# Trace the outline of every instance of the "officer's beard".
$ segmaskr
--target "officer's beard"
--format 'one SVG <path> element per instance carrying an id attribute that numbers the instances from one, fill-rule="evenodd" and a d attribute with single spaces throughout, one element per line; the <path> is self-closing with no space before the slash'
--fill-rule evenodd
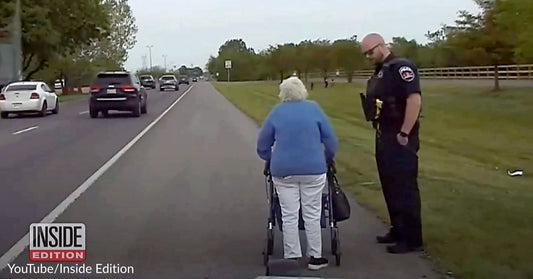
<path id="1" fill-rule="evenodd" d="M 376 67 L 381 67 L 383 65 L 384 61 L 387 58 L 382 54 L 384 53 L 379 53 L 379 57 L 375 58 L 373 62 Z"/>

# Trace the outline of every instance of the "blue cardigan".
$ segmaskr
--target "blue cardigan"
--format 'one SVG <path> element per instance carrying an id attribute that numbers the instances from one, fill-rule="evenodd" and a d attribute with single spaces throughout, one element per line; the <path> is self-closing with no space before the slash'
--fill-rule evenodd
<path id="1" fill-rule="evenodd" d="M 292 175 L 318 175 L 326 172 L 326 160 L 332 160 L 337 149 L 338 142 L 332 127 L 323 111 L 316 102 L 307 100 L 300 100 L 281 103 L 275 106 L 264 121 L 259 133 L 257 143 L 257 153 L 263 160 L 270 161 L 270 169 L 273 176 L 280 177 Z"/>

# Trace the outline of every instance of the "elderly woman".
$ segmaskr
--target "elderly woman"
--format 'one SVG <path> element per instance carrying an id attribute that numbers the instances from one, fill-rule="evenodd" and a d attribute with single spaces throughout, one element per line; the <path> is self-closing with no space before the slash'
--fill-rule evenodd
<path id="1" fill-rule="evenodd" d="M 299 210 L 301 204 L 307 242 L 307 255 L 309 259 L 308 268 L 312 270 L 318 270 L 328 265 L 328 260 L 322 257 L 322 248 L 320 218 L 322 207 L 321 197 L 326 181 L 327 162 L 332 161 L 336 151 L 338 142 L 333 130 L 326 116 L 316 102 L 306 100 L 308 93 L 302 81 L 296 77 L 291 77 L 281 82 L 279 95 L 281 102 L 274 107 L 265 120 L 259 134 L 257 144 L 257 153 L 262 159 L 270 162 L 270 169 L 276 191 L 279 197 L 282 214 L 284 249 L 284 259 L 297 259 L 302 257 L 298 227 Z"/>

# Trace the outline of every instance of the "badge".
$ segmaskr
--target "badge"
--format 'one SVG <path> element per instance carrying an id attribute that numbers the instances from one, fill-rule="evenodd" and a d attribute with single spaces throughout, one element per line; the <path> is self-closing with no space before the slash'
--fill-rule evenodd
<path id="1" fill-rule="evenodd" d="M 381 69 L 377 75 L 377 78 L 382 78 L 383 76 L 383 72 Z"/>
<path id="2" fill-rule="evenodd" d="M 409 82 L 413 81 L 415 77 L 415 74 L 412 68 L 408 66 L 404 66 L 399 69 L 399 73 L 401 77 L 404 81 Z"/>

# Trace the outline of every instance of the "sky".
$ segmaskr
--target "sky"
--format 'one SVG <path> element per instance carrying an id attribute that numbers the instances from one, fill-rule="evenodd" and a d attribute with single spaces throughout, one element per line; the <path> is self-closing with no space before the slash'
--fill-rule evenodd
<path id="1" fill-rule="evenodd" d="M 232 39 L 243 39 L 246 44 L 258 52 L 272 45 L 288 43 L 298 43 L 303 40 L 327 39 L 332 41 L 357 35 L 360 41 L 367 33 L 376 32 L 382 34 L 388 43 L 394 37 L 402 37 L 422 43 L 428 42 L 424 35 L 429 31 L 438 30 L 442 24 L 453 24 L 460 10 L 476 13 L 480 11 L 473 0 L 375 0 L 371 1 L 349 0 L 248 0 L 203 0 L 193 1 L 171 0 L 128 0 L 138 27 L 136 46 L 129 53 L 126 68 L 133 71 L 150 65 L 149 45 L 151 49 L 152 66 L 165 66 L 165 56 L 167 68 L 184 65 L 188 67 L 198 66 L 204 69 L 210 55 L 216 56 L 219 48 L 226 41 Z"/>

